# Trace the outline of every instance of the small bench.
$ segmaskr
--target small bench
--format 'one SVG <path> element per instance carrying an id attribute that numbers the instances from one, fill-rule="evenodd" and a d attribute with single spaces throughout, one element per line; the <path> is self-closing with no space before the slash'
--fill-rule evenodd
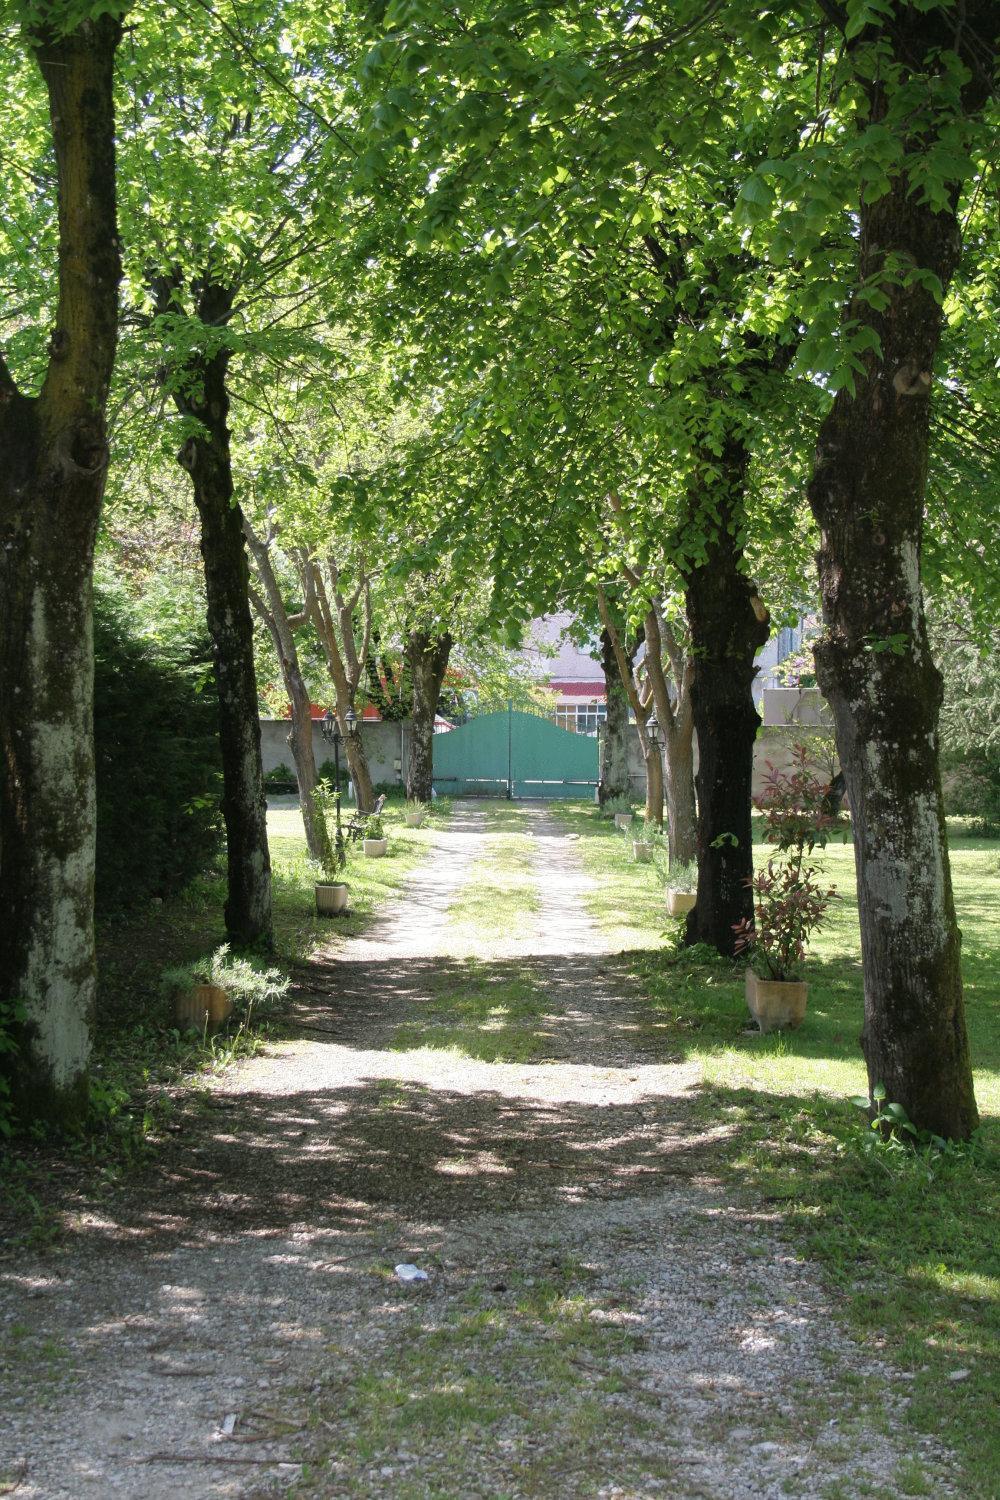
<path id="1" fill-rule="evenodd" d="M 347 828 L 347 837 L 349 841 L 356 841 L 365 837 L 365 829 L 370 818 L 380 816 L 383 810 L 386 798 L 385 794 L 381 794 L 377 799 L 373 809 L 369 814 L 358 810 L 353 814 Z"/>

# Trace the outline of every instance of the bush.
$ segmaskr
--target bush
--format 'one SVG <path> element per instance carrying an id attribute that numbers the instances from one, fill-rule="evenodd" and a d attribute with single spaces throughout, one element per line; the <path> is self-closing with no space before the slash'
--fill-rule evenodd
<path id="1" fill-rule="evenodd" d="M 158 649 L 139 633 L 131 607 L 121 596 L 102 589 L 95 594 L 95 741 L 97 784 L 96 907 L 102 915 L 175 892 L 215 859 L 224 843 L 220 814 L 221 776 L 214 682 L 204 644 L 195 640 Z"/>
<path id="2" fill-rule="evenodd" d="M 317 773 L 318 779 L 327 781 L 335 790 L 337 783 L 335 761 L 329 757 L 317 767 Z M 345 794 L 349 780 L 349 772 L 345 763 L 341 765 L 340 776 L 340 790 Z"/>
<path id="3" fill-rule="evenodd" d="M 297 779 L 294 771 L 289 768 L 285 763 L 281 763 L 264 774 L 265 786 L 271 789 L 275 789 L 289 787 L 297 790 Z"/>
<path id="4" fill-rule="evenodd" d="M 272 1005 L 286 994 L 291 980 L 277 968 L 268 968 L 250 958 L 232 954 L 227 943 L 187 965 L 175 966 L 164 970 L 161 977 L 161 991 L 167 997 L 200 984 L 210 984 L 226 989 L 236 1009 L 248 1012 L 255 1006 Z"/>
<path id="5" fill-rule="evenodd" d="M 964 751 L 952 751 L 941 755 L 946 809 L 949 814 L 968 816 L 972 819 L 972 832 L 983 837 L 1000 838 L 1000 754 L 990 749 L 971 749 Z"/>

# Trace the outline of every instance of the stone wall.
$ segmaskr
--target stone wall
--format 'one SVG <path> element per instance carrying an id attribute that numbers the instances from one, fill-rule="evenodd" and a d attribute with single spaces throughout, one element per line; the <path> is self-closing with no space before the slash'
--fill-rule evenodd
<path id="1" fill-rule="evenodd" d="M 360 729 L 373 781 L 377 783 L 401 784 L 404 780 L 409 726 L 407 721 L 387 722 L 362 722 Z M 265 774 L 283 764 L 293 773 L 293 760 L 287 741 L 289 722 L 285 720 L 261 719 L 261 727 L 263 767 Z M 317 765 L 328 759 L 333 760 L 333 750 L 323 738 L 319 723 L 313 722 L 313 747 Z M 341 766 L 346 769 L 346 758 L 341 749 Z"/>
<path id="2" fill-rule="evenodd" d="M 833 750 L 832 733 L 819 726 L 800 723 L 761 726 L 755 746 L 753 781 L 753 794 L 758 794 L 762 789 L 768 762 L 780 769 L 785 769 L 791 764 L 793 747 L 800 741 L 815 743 L 815 760 L 818 766 L 826 767 Z M 645 798 L 645 776 L 643 760 L 637 734 L 633 726 L 630 730 L 629 743 L 629 775 L 634 796 L 640 801 Z M 697 771 L 697 741 L 695 747 L 695 768 Z"/>

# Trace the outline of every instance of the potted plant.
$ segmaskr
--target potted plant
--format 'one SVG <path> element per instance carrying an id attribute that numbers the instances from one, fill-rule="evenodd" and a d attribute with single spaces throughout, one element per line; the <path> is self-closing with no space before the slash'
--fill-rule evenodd
<path id="1" fill-rule="evenodd" d="M 605 816 L 613 817 L 615 828 L 621 830 L 627 830 L 632 826 L 633 814 L 631 804 L 627 798 L 617 797 L 608 801 L 603 810 Z"/>
<path id="2" fill-rule="evenodd" d="M 404 816 L 406 825 L 413 828 L 422 827 L 427 811 L 426 805 L 422 800 L 408 797 Z"/>
<path id="3" fill-rule="evenodd" d="M 656 850 L 662 841 L 662 832 L 654 822 L 644 821 L 640 829 L 632 834 L 632 844 L 633 858 L 635 862 L 652 862 Z"/>
<path id="4" fill-rule="evenodd" d="M 287 991 L 290 981 L 278 969 L 258 969 L 250 959 L 231 955 L 229 944 L 223 944 L 213 952 L 190 963 L 165 969 L 161 977 L 161 989 L 173 999 L 174 1015 L 178 1028 L 212 1034 L 218 1031 L 236 1008 L 248 1019 L 254 1007 L 272 1003 Z"/>
<path id="5" fill-rule="evenodd" d="M 317 914 L 325 916 L 333 916 L 347 913 L 349 905 L 349 885 L 339 877 L 346 864 L 346 855 L 340 825 L 340 791 L 324 776 L 313 790 L 313 803 L 327 831 L 322 869 L 323 878 L 315 882 L 315 899 Z M 331 809 L 335 815 L 336 831 L 331 841 L 329 828 Z"/>
<path id="6" fill-rule="evenodd" d="M 753 804 L 764 816 L 766 840 L 775 845 L 779 858 L 769 857 L 766 867 L 756 872 L 748 883 L 753 895 L 753 917 L 736 925 L 735 951 L 749 956 L 745 990 L 748 1006 L 761 1031 L 800 1026 L 805 1014 L 809 987 L 800 974 L 810 936 L 821 924 L 831 901 L 838 898 L 835 887 L 824 888 L 817 882 L 818 866 L 806 861 L 816 847 L 824 848 L 832 831 L 843 824 L 841 819 L 830 813 L 829 785 L 810 770 L 808 746 L 796 745 L 790 769 L 781 772 L 768 762 L 764 788 Z"/>
<path id="7" fill-rule="evenodd" d="M 363 841 L 363 848 L 365 856 L 369 858 L 377 858 L 384 857 L 387 852 L 388 842 L 382 817 L 378 814 L 373 814 L 366 819 Z"/>
<path id="8" fill-rule="evenodd" d="M 697 867 L 694 863 L 677 861 L 669 867 L 667 874 L 667 883 L 666 900 L 668 914 L 675 917 L 685 916 L 696 904 L 697 874 Z"/>

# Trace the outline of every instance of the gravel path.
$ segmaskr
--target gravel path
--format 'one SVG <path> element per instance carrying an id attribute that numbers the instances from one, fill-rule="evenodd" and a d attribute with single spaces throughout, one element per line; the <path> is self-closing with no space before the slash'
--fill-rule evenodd
<path id="1" fill-rule="evenodd" d="M 534 922 L 461 948 L 448 907 L 490 850 L 487 811 L 461 803 L 404 897 L 385 908 L 367 934 L 331 948 L 294 1011 L 289 1037 L 192 1098 L 180 1130 L 126 1201 L 81 1213 L 60 1249 L 5 1265 L 0 1285 L 6 1366 L 0 1384 L 0 1482 L 15 1483 L 19 1500 L 250 1496 L 287 1492 L 324 1497 L 851 1496 L 889 1489 L 901 1464 L 920 1457 L 939 1494 L 951 1493 L 946 1456 L 921 1446 L 904 1424 L 905 1385 L 837 1330 L 819 1276 L 791 1250 L 765 1205 L 733 1204 L 713 1169 L 730 1127 L 701 1125 L 691 1107 L 696 1071 L 656 1055 L 622 960 L 606 951 L 583 906 L 587 883 L 570 838 L 543 808 L 525 809 L 539 902 Z M 466 991 L 507 994 L 513 984 L 542 995 L 536 1055 L 524 1063 L 419 1045 L 422 1019 Z M 411 1260 L 428 1269 L 428 1282 L 405 1287 L 391 1267 Z"/>

